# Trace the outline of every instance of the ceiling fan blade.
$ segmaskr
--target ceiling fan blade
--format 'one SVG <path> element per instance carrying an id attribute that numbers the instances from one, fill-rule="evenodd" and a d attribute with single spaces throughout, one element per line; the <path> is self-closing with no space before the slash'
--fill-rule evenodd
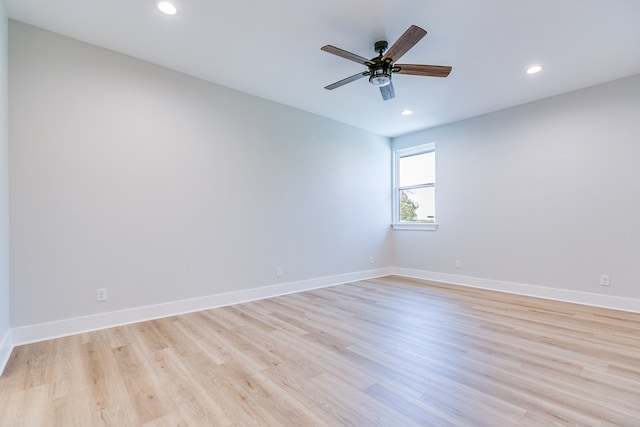
<path id="1" fill-rule="evenodd" d="M 330 90 L 340 87 L 354 81 L 366 76 L 369 75 L 369 71 L 365 71 L 346 78 L 336 82 L 327 86 L 325 86 L 325 89 Z"/>
<path id="2" fill-rule="evenodd" d="M 402 56 L 427 34 L 425 30 L 413 24 L 388 50 L 384 55 L 382 59 L 384 61 L 389 60 L 393 62 L 397 61 Z"/>
<path id="3" fill-rule="evenodd" d="M 366 65 L 371 61 L 366 58 L 336 47 L 330 45 L 326 45 L 321 48 L 321 50 L 341 57 L 361 64 Z"/>
<path id="4" fill-rule="evenodd" d="M 391 99 L 395 97 L 395 92 L 392 81 L 388 85 L 380 87 L 380 90 L 383 100 L 387 100 Z"/>
<path id="5" fill-rule="evenodd" d="M 423 76 L 438 77 L 447 77 L 453 68 L 449 66 L 421 65 L 409 64 L 395 64 L 394 66 L 394 73 L 403 74 Z"/>

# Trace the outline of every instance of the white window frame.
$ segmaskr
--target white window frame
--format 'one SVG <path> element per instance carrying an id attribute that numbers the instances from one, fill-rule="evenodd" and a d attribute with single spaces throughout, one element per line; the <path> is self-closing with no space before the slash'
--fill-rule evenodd
<path id="1" fill-rule="evenodd" d="M 431 152 L 435 152 L 435 143 L 430 143 L 393 151 L 393 165 L 392 169 L 393 175 L 393 191 L 392 200 L 393 204 L 392 225 L 393 230 L 410 230 L 433 231 L 437 230 L 439 224 L 435 223 L 413 222 L 400 222 L 399 195 L 400 191 L 399 182 L 399 162 L 401 158 Z M 432 183 L 435 191 L 436 184 Z"/>

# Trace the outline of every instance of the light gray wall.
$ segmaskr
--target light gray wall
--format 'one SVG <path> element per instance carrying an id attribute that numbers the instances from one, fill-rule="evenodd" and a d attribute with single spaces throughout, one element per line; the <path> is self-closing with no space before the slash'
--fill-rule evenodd
<path id="1" fill-rule="evenodd" d="M 440 226 L 436 232 L 395 231 L 393 238 L 394 266 L 401 267 L 626 297 L 640 298 L 640 157 L 640 74 L 632 77 L 395 139 L 392 144 L 395 149 L 430 142 L 437 143 L 437 215 Z M 611 288 L 599 287 L 599 274 L 610 274 Z M 455 259 L 461 260 L 462 269 L 454 270 Z"/>
<path id="2" fill-rule="evenodd" d="M 7 70 L 7 20 L 4 3 L 0 1 L 0 345 L 2 344 L 2 340 L 9 331 L 9 319 L 10 307 L 9 296 L 10 292 L 9 277 L 9 178 L 8 155 L 8 136 L 7 105 L 8 101 Z M 0 348 L 0 356 L 4 349 Z"/>
<path id="3" fill-rule="evenodd" d="M 391 266 L 389 234 L 390 140 L 307 113 L 238 92 L 10 20 L 9 29 L 11 180 L 11 323 L 13 327 L 280 283 Z M 109 302 L 95 303 L 98 287 L 108 287 Z M 275 278 L 276 266 L 283 266 L 283 277 Z"/>

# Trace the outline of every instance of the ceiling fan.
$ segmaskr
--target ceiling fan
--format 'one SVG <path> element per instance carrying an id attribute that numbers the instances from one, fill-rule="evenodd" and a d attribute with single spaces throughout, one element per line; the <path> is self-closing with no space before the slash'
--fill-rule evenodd
<path id="1" fill-rule="evenodd" d="M 453 68 L 448 66 L 405 64 L 399 64 L 395 62 L 427 34 L 425 30 L 413 24 L 388 50 L 388 41 L 379 41 L 374 44 L 374 49 L 379 55 L 371 60 L 330 45 L 323 46 L 321 50 L 361 64 L 366 66 L 368 70 L 338 81 L 325 87 L 328 90 L 332 90 L 367 76 L 372 85 L 379 87 L 383 100 L 388 100 L 396 97 L 392 82 L 392 73 L 422 76 L 439 77 L 447 77 Z"/>

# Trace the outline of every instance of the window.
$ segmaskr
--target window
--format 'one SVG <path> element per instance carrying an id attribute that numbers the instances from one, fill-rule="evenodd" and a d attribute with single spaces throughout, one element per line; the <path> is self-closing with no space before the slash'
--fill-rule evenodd
<path id="1" fill-rule="evenodd" d="M 394 187 L 393 204 L 394 208 L 393 219 L 393 229 L 408 229 L 433 230 L 437 229 L 435 213 L 435 144 L 426 144 L 419 146 L 394 151 Z"/>

